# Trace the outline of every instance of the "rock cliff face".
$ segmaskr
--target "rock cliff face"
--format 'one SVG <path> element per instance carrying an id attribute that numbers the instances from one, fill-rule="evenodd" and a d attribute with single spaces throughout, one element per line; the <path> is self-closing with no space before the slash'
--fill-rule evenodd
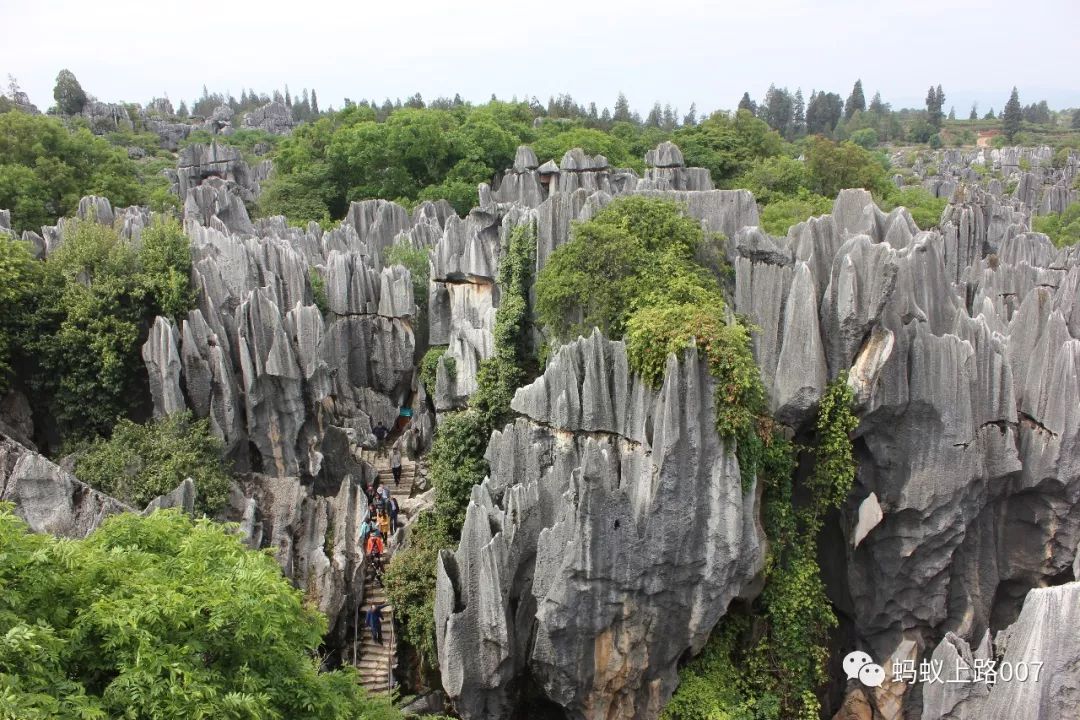
<path id="1" fill-rule="evenodd" d="M 474 490 L 457 553 L 443 552 L 439 560 L 436 615 L 443 683 L 465 718 L 508 718 L 529 683 L 571 717 L 654 718 L 675 687 L 677 659 L 700 649 L 732 598 L 750 593 L 764 563 L 755 489 L 743 490 L 733 451 L 715 434 L 711 378 L 691 350 L 679 363 L 672 356 L 661 388 L 655 392 L 629 373 L 624 345 L 595 335 L 562 347 L 541 378 L 517 392 L 512 406 L 522 417 L 493 436 L 487 452 L 492 476 Z"/>
<path id="2" fill-rule="evenodd" d="M 761 328 L 753 347 L 776 418 L 797 431 L 808 426 L 826 382 L 845 369 L 858 401 L 858 480 L 837 527 L 828 529 L 825 545 L 838 571 L 826 575 L 838 611 L 853 630 L 841 641 L 881 658 L 928 658 L 947 633 L 973 647 L 1017 620 L 1027 591 L 1070 579 L 1080 520 L 1079 390 L 1076 384 L 1080 261 L 1076 250 L 1056 250 L 1044 236 L 1030 232 L 1031 198 L 1004 198 L 994 180 L 957 187 L 938 227 L 920 230 L 904 208 L 882 213 L 865 191 L 842 191 L 831 214 L 796 224 L 785 237 L 771 237 L 758 228 L 753 198 L 737 191 L 675 190 L 652 174 L 632 189 L 679 200 L 709 229 L 726 233 L 735 275 L 735 309 Z M 495 460 L 489 481 L 476 491 L 468 533 L 456 555 L 442 557 L 439 615 L 448 691 L 469 716 L 504 713 L 524 682 L 584 717 L 597 707 L 620 707 L 609 717 L 633 717 L 648 706 L 639 695 L 625 706 L 594 688 L 586 659 L 596 656 L 563 635 L 546 633 L 536 579 L 542 565 L 527 573 L 537 609 L 522 613 L 522 590 L 512 589 L 499 600 L 488 591 L 507 586 L 492 573 L 506 555 L 514 568 L 520 563 L 508 541 L 526 534 L 505 529 L 510 500 L 497 489 L 513 485 Z M 579 174 L 573 189 L 560 179 L 530 215 L 538 226 L 538 267 L 569 235 L 570 221 L 590 217 L 617 193 L 604 160 L 573 156 L 547 171 Z M 491 442 L 496 454 L 509 434 L 531 438 L 517 449 L 521 457 L 547 433 L 572 432 L 550 454 L 566 453 L 584 467 L 579 428 L 556 423 L 521 404 L 521 394 L 514 408 L 526 416 Z M 870 701 L 882 717 L 894 717 L 920 703 L 901 687 Z M 569 692 L 546 666 L 548 652 L 578 671 L 579 685 Z M 655 170 L 680 168 L 674 149 L 662 146 L 649 156 Z M 991 157 L 997 168 L 1018 173 L 1020 159 L 1003 152 Z M 515 478 L 556 477 L 527 466 Z M 572 407 L 573 392 L 551 400 Z M 484 645 L 470 644 L 469 636 L 488 638 Z M 536 640 L 521 653 L 522 636 Z M 483 672 L 468 669 L 481 656 Z"/>

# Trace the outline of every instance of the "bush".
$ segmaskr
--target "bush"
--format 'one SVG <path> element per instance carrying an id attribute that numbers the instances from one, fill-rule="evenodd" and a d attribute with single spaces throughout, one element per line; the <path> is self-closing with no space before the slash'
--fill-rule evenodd
<path id="1" fill-rule="evenodd" d="M 128 513 L 110 518 L 85 540 L 68 540 L 31 532 L 6 504 L 0 507 L 0 577 L 4 577 L 4 600 L 0 620 L 0 680 L 4 717 L 74 720 L 111 717 L 179 719 L 196 717 L 348 719 L 392 720 L 401 716 L 385 700 L 367 699 L 352 668 L 321 672 L 318 650 L 327 630 L 327 620 L 285 579 L 272 555 L 247 549 L 236 532 L 205 520 L 197 523 L 175 511 L 160 511 L 145 519 Z"/>
<path id="2" fill-rule="evenodd" d="M 325 281 L 318 269 L 311 265 L 308 272 L 309 281 L 311 286 L 313 303 L 325 317 L 330 311 L 329 303 L 325 285 Z"/>
<path id="3" fill-rule="evenodd" d="M 385 576 L 386 595 L 395 609 L 395 618 L 402 627 L 401 639 L 417 651 L 422 667 L 430 670 L 438 667 L 436 637 L 434 619 L 435 576 L 439 551 L 451 547 L 452 541 L 444 526 L 431 511 L 420 513 L 411 526 L 408 545 L 396 552 Z"/>
<path id="4" fill-rule="evenodd" d="M 850 435 L 857 425 L 845 374 L 839 377 L 828 386 L 821 401 L 816 426 L 816 444 L 811 453 L 815 463 L 803 494 L 807 500 L 797 508 L 794 503 L 795 446 L 777 437 L 761 456 L 761 476 L 765 478 L 762 516 L 769 547 L 765 569 L 766 587 L 751 607 L 731 609 L 714 631 L 702 653 L 680 671 L 680 685 L 663 715 L 670 720 L 706 718 L 793 718 L 816 720 L 821 712 L 817 693 L 827 679 L 828 635 L 837 622 L 823 584 L 817 560 L 817 539 L 826 513 L 840 507 L 850 491 L 856 472 Z"/>
<path id="5" fill-rule="evenodd" d="M 617 198 L 590 221 L 573 226 L 571 241 L 555 249 L 539 276 L 535 288 L 537 317 L 546 328 L 560 338 L 568 338 L 597 326 L 609 337 L 621 337 L 636 301 L 650 289 L 669 283 L 672 270 L 692 273 L 693 258 L 704 237 L 700 224 L 688 216 L 673 202 L 641 197 Z M 666 257 L 663 270 L 658 261 L 663 253 Z"/>
<path id="6" fill-rule="evenodd" d="M 20 325 L 25 324 L 24 316 L 26 303 L 33 295 L 39 283 L 41 264 L 34 260 L 28 245 L 5 233 L 0 233 L 0 308 L 5 308 L 0 314 L 0 395 L 6 390 L 12 368 L 11 359 Z"/>
<path id="7" fill-rule="evenodd" d="M 75 221 L 67 227 L 62 245 L 42 264 L 41 280 L 30 301 L 19 332 L 17 354 L 27 369 L 30 386 L 46 404 L 65 435 L 88 437 L 106 434 L 119 417 L 124 417 L 146 393 L 146 377 L 139 349 L 155 315 L 182 315 L 191 304 L 189 281 L 190 259 L 186 240 L 175 221 L 158 222 L 145 230 L 145 241 L 138 245 L 121 238 L 115 230 L 92 221 Z"/>
<path id="8" fill-rule="evenodd" d="M 754 161 L 746 171 L 736 179 L 735 183 L 738 187 L 750 190 L 760 203 L 767 205 L 804 192 L 809 180 L 807 169 L 803 162 L 786 156 L 780 156 Z"/>
<path id="9" fill-rule="evenodd" d="M 897 207 L 902 206 L 908 209 L 919 228 L 925 230 L 937 227 L 948 202 L 945 198 L 937 198 L 921 187 L 914 186 L 888 192 L 885 196 L 879 199 L 879 203 L 882 210 L 889 211 Z"/>
<path id="10" fill-rule="evenodd" d="M 155 192 L 168 187 L 168 179 L 156 172 L 154 163 L 137 163 L 129 158 L 127 152 L 92 134 L 86 128 L 68 129 L 56 118 L 29 115 L 21 112 L 0 113 L 0 207 L 12 210 L 12 226 L 17 230 L 40 230 L 41 226 L 54 223 L 57 218 L 74 212 L 82 196 L 93 194 L 107 197 L 116 206 L 146 204 Z"/>
<path id="11" fill-rule="evenodd" d="M 419 372 L 421 381 L 427 390 L 429 395 L 433 395 L 436 386 L 438 362 L 440 358 L 446 355 L 445 368 L 453 377 L 456 366 L 452 357 L 446 354 L 448 346 L 432 346 L 424 355 L 419 366 Z"/>
<path id="12" fill-rule="evenodd" d="M 89 445 L 76 462 L 75 473 L 80 480 L 138 509 L 145 506 L 156 497 L 170 492 L 186 478 L 190 477 L 195 481 L 197 492 L 196 509 L 212 517 L 226 505 L 230 478 L 221 458 L 222 445 L 211 433 L 208 419 L 195 420 L 188 410 L 142 425 L 126 420 L 118 421 L 109 440 L 99 439 Z"/>
<path id="13" fill-rule="evenodd" d="M 797 196 L 772 202 L 763 209 L 760 219 L 761 225 L 765 231 L 773 235 L 785 236 L 791 226 L 804 221 L 813 216 L 818 216 L 831 213 L 834 200 L 802 190 Z"/>
<path id="14" fill-rule="evenodd" d="M 870 150 L 876 147 L 879 143 L 877 132 L 874 128 L 867 127 L 854 131 L 850 138 L 851 142 L 865 149 Z"/>
<path id="15" fill-rule="evenodd" d="M 1080 244 L 1080 202 L 1074 202 L 1066 208 L 1064 213 L 1039 216 L 1035 216 L 1032 221 L 1033 230 L 1047 234 L 1057 247 L 1065 247 Z"/>
<path id="16" fill-rule="evenodd" d="M 880 195 L 885 194 L 890 186 L 884 166 L 876 156 L 851 142 L 836 143 L 821 137 L 815 137 L 810 139 L 806 152 L 806 162 L 810 177 L 810 189 L 817 194 L 828 197 L 835 197 L 843 188 L 863 188 Z"/>
<path id="17" fill-rule="evenodd" d="M 415 248 L 410 245 L 402 243 L 398 243 L 389 247 L 386 252 L 385 265 L 401 265 L 409 270 L 413 285 L 414 300 L 422 312 L 426 312 L 429 288 L 430 268 L 429 250 L 422 248 Z"/>
<path id="18" fill-rule="evenodd" d="M 732 115 L 722 112 L 714 113 L 698 125 L 684 127 L 675 132 L 674 139 L 682 151 L 688 166 L 704 167 L 710 171 L 713 181 L 723 188 L 750 167 L 755 160 L 782 155 L 785 149 L 784 139 L 764 121 L 744 109 Z"/>

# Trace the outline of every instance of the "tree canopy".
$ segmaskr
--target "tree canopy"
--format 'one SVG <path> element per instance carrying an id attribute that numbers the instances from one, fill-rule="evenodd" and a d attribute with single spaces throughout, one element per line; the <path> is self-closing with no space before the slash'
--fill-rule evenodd
<path id="1" fill-rule="evenodd" d="M 204 520 L 196 522 L 176 511 L 159 511 L 145 519 L 128 513 L 110 518 L 85 540 L 71 541 L 31 532 L 6 504 L 0 507 L 0 580 L 4 589 L 0 602 L 0 717 L 78 719 L 116 717 L 152 720 L 212 718 L 350 719 L 357 717 L 386 720 L 399 716 L 385 702 L 366 699 L 352 668 L 321 673 L 318 648 L 327 629 L 326 619 L 283 576 L 270 554 L 246 549 L 239 536 L 224 526 Z"/>
<path id="2" fill-rule="evenodd" d="M 168 187 L 168 180 L 155 171 L 154 165 L 135 163 L 125 150 L 83 128 L 67 129 L 58 119 L 19 112 L 0 113 L 0 208 L 11 210 L 13 227 L 17 230 L 40 230 L 41 226 L 54 223 L 58 217 L 72 214 L 84 195 L 98 195 L 106 197 L 116 206 L 150 203 L 155 190 Z"/>

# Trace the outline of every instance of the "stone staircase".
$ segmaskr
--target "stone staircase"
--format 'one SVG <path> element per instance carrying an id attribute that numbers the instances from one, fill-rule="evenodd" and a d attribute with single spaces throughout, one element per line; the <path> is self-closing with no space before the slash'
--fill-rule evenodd
<path id="1" fill-rule="evenodd" d="M 359 673 L 361 685 L 370 693 L 387 694 L 394 686 L 393 673 L 397 663 L 396 631 L 393 626 L 393 607 L 387 606 L 381 610 L 383 644 L 376 643 L 371 635 L 370 629 L 364 626 L 356 648 L 357 658 L 355 664 Z M 363 621 L 364 613 L 371 604 L 381 605 L 387 602 L 384 591 L 370 573 L 365 577 L 364 602 L 359 618 Z"/>
<path id="2" fill-rule="evenodd" d="M 376 643 L 372 637 L 369 629 L 365 626 L 360 629 L 354 648 L 354 663 L 358 670 L 361 684 L 369 693 L 386 694 L 396 685 L 392 675 L 397 665 L 397 640 L 393 620 L 393 608 L 389 606 L 381 610 L 383 645 Z M 376 468 L 380 482 L 388 487 L 391 493 L 399 502 L 411 496 L 415 477 L 416 463 L 403 456 L 400 484 L 395 485 L 389 462 L 388 452 L 364 450 L 360 453 L 361 459 Z M 364 614 L 371 604 L 381 605 L 387 602 L 385 591 L 374 578 L 373 573 L 369 572 L 365 574 L 363 601 L 358 617 L 362 624 Z M 392 541 L 384 558 L 384 567 L 388 564 L 394 550 Z M 398 522 L 405 520 L 402 514 Z"/>

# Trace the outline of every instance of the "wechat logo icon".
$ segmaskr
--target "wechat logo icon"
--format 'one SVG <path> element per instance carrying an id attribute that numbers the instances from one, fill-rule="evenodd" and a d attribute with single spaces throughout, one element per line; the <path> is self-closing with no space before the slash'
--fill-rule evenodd
<path id="1" fill-rule="evenodd" d="M 872 659 L 867 653 L 860 651 L 853 651 L 844 658 L 842 665 L 848 679 L 858 679 L 865 687 L 880 687 L 885 680 L 885 673 L 882 666 L 874 663 Z"/>

